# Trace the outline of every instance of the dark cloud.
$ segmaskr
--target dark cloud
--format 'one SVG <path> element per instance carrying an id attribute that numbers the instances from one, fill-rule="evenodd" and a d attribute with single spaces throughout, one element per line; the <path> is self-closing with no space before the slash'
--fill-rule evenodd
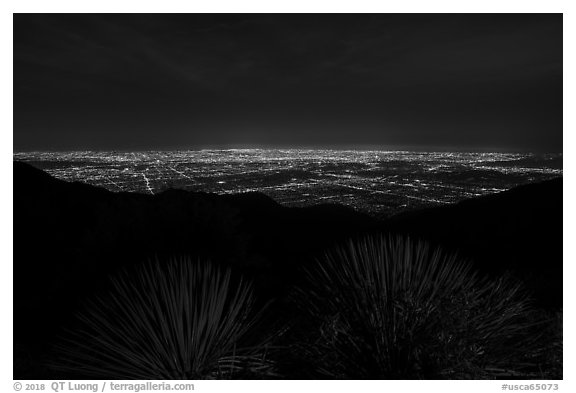
<path id="1" fill-rule="evenodd" d="M 562 149 L 562 16 L 558 14 L 444 15 L 337 14 L 291 15 L 244 14 L 230 15 L 181 14 L 177 15 L 19 14 L 14 16 L 14 57 L 15 149 L 69 149 L 192 148 L 208 146 L 253 145 L 402 146 L 558 150 Z"/>

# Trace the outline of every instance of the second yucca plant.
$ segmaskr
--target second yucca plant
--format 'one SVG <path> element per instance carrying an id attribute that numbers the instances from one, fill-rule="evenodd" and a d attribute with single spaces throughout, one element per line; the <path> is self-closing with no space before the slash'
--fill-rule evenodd
<path id="1" fill-rule="evenodd" d="M 316 367 L 317 376 L 332 378 L 483 378 L 508 369 L 529 351 L 534 343 L 533 328 L 534 324 L 526 297 L 520 286 L 507 278 L 492 280 L 481 279 L 474 273 L 470 264 L 454 255 L 405 238 L 374 235 L 351 241 L 326 253 L 316 266 L 307 270 L 309 286 L 297 296 L 299 306 L 316 324 L 306 343 L 302 345 L 302 350 Z"/>

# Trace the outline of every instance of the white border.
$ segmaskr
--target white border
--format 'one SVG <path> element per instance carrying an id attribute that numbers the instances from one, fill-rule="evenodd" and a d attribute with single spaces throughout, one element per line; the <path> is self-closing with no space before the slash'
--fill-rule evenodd
<path id="1" fill-rule="evenodd" d="M 461 12 L 517 12 L 521 13 L 544 12 L 564 13 L 564 257 L 564 331 L 569 332 L 564 341 L 564 381 L 560 381 L 560 391 L 576 391 L 574 360 L 574 306 L 571 300 L 576 299 L 573 282 L 576 259 L 571 226 L 574 221 L 575 210 L 571 196 L 574 190 L 574 136 L 565 130 L 574 130 L 574 112 L 576 105 L 574 98 L 575 31 L 576 22 L 574 1 L 498 0 L 471 1 L 461 0 L 378 1 L 364 0 L 345 1 L 341 0 L 324 1 L 302 0 L 283 1 L 263 0 L 189 1 L 159 0 L 124 1 L 116 0 L 84 1 L 77 0 L 28 0 L 3 2 L 0 22 L 2 49 L 2 74 L 0 116 L 3 126 L 0 143 L 1 154 L 0 176 L 2 180 L 1 205 L 1 264 L 0 301 L 5 317 L 0 325 L 1 333 L 1 380 L 0 391 L 13 392 L 12 367 L 12 205 L 12 153 L 13 140 L 12 107 L 12 12 L 231 12 L 371 12 L 420 12 L 424 13 Z M 488 392 L 501 391 L 502 381 L 255 381 L 197 381 L 196 391 L 227 392 L 231 391 L 270 392 L 316 391 L 327 390 L 339 392 L 349 392 L 353 390 L 381 392 L 385 389 L 392 391 L 405 391 Z"/>

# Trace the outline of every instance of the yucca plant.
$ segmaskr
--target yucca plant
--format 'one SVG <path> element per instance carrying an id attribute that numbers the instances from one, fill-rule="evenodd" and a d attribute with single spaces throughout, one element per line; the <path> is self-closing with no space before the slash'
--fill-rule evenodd
<path id="1" fill-rule="evenodd" d="M 224 270 L 208 263 L 198 262 L 183 257 L 173 259 L 164 264 L 159 261 L 147 263 L 132 273 L 124 272 L 114 279 L 110 291 L 88 304 L 86 310 L 79 315 L 80 323 L 60 347 L 63 360 L 57 368 L 77 375 L 115 379 L 184 379 L 258 377 L 272 372 L 271 363 L 266 360 L 264 340 L 250 343 L 248 337 L 260 314 L 255 311 L 251 286 L 240 280 L 233 280 L 230 270 Z"/>
<path id="2" fill-rule="evenodd" d="M 534 324 L 527 297 L 520 285 L 505 277 L 498 280 L 481 279 L 472 269 L 472 265 L 457 256 L 406 238 L 375 235 L 353 240 L 326 253 L 315 266 L 306 271 L 308 285 L 300 290 L 296 299 L 300 308 L 314 322 L 311 334 L 302 346 L 303 353 L 316 367 L 317 376 L 332 378 L 479 378 L 490 377 L 526 362 L 526 355 L 537 345 Z"/>

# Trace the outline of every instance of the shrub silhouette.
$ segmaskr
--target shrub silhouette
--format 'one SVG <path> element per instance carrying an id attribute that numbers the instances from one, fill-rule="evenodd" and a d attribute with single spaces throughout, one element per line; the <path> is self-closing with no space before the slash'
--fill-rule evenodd
<path id="1" fill-rule="evenodd" d="M 537 328 L 525 294 L 520 285 L 505 277 L 498 280 L 480 279 L 472 270 L 471 265 L 452 254 L 447 254 L 422 242 L 414 242 L 407 238 L 389 237 L 379 235 L 353 240 L 326 253 L 316 266 L 306 271 L 309 289 L 301 289 L 296 297 L 298 306 L 312 319 L 312 332 L 299 348 L 311 364 L 316 365 L 315 376 L 334 378 L 381 378 L 398 379 L 421 378 L 486 378 L 516 375 L 530 365 L 530 355 L 538 352 Z"/>
<path id="2" fill-rule="evenodd" d="M 251 285 L 244 282 L 232 280 L 230 270 L 223 270 L 207 263 L 194 263 L 188 258 L 175 258 L 164 264 L 157 262 L 145 264 L 133 273 L 124 272 L 113 280 L 111 290 L 103 296 L 89 303 L 85 312 L 79 315 L 80 327 L 73 332 L 60 347 L 61 353 L 65 359 L 56 368 L 78 375 L 117 379 L 180 379 L 231 378 L 243 376 L 257 377 L 271 373 L 272 365 L 266 360 L 264 341 L 247 346 L 249 331 L 257 322 L 260 313 L 254 311 Z"/>

